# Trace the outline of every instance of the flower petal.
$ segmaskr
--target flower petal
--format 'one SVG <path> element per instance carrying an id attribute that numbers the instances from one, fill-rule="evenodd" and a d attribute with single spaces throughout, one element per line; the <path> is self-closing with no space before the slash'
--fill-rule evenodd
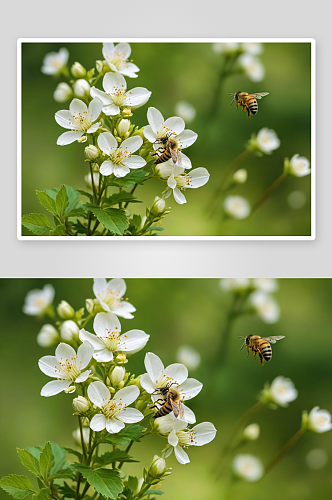
<path id="1" fill-rule="evenodd" d="M 78 368 L 81 370 L 85 368 L 90 362 L 94 351 L 93 347 L 88 341 L 84 341 L 82 345 L 80 345 L 77 351 Z"/>
<path id="2" fill-rule="evenodd" d="M 62 361 L 63 359 L 72 358 L 76 358 L 76 353 L 74 349 L 69 345 L 61 342 L 56 349 L 55 354 L 56 357 L 58 361 Z"/>
<path id="3" fill-rule="evenodd" d="M 99 350 L 95 352 L 93 357 L 97 362 L 106 363 L 112 361 L 113 357 L 113 352 L 104 347 L 104 349 Z"/>
<path id="4" fill-rule="evenodd" d="M 145 137 L 149 142 L 153 143 L 155 142 L 157 138 L 157 134 L 155 133 L 150 125 L 144 126 L 143 133 Z"/>
<path id="5" fill-rule="evenodd" d="M 190 408 L 183 404 L 182 403 L 183 411 L 183 416 L 181 420 L 190 424 L 192 424 L 196 422 L 196 417 L 194 413 Z"/>
<path id="6" fill-rule="evenodd" d="M 103 43 L 103 47 L 102 52 L 105 59 L 106 59 L 108 55 L 112 53 L 114 50 L 114 43 L 110 42 L 112 43 Z"/>
<path id="7" fill-rule="evenodd" d="M 174 449 L 175 455 L 177 459 L 180 464 L 185 464 L 190 462 L 190 460 L 187 454 L 183 449 L 182 447 L 178 446 L 177 445 Z"/>
<path id="8" fill-rule="evenodd" d="M 169 377 L 178 385 L 182 384 L 187 378 L 188 376 L 188 370 L 185 365 L 179 363 L 175 363 L 170 365 L 164 370 L 164 374 L 168 377 Z"/>
<path id="9" fill-rule="evenodd" d="M 181 149 L 188 147 L 193 144 L 196 140 L 198 136 L 195 132 L 192 131 L 187 129 L 182 132 L 178 135 L 176 139 L 178 144 Z"/>
<path id="10" fill-rule="evenodd" d="M 134 402 L 138 397 L 140 393 L 140 392 L 137 386 L 128 386 L 121 389 L 120 389 L 115 395 L 113 399 L 118 403 L 122 402 L 122 405 L 127 405 L 127 406 Z"/>
<path id="11" fill-rule="evenodd" d="M 186 400 L 190 399 L 196 396 L 201 390 L 203 386 L 204 385 L 195 379 L 189 378 L 183 382 L 178 388 L 178 390 L 183 398 Z"/>
<path id="12" fill-rule="evenodd" d="M 111 175 L 114 171 L 115 166 L 112 161 L 104 161 L 101 165 L 99 170 L 102 175 L 107 176 Z M 109 307 L 103 302 L 102 304 L 99 298 L 97 297 L 103 308 L 103 309 L 108 310 L 109 310 Z M 105 305 L 106 307 L 103 306 Z"/>
<path id="13" fill-rule="evenodd" d="M 82 342 L 87 341 L 93 346 L 95 350 L 102 349 L 105 347 L 104 342 L 95 335 L 88 332 L 84 329 L 81 329 L 79 333 L 79 337 Z"/>
<path id="14" fill-rule="evenodd" d="M 130 319 L 134 317 L 131 313 L 136 311 L 136 309 L 131 303 L 123 301 L 121 301 L 115 306 L 113 308 L 114 313 L 118 316 L 128 319 Z"/>
<path id="15" fill-rule="evenodd" d="M 58 378 L 60 373 L 61 373 L 61 367 L 56 357 L 54 356 L 45 356 L 38 360 L 38 365 L 41 371 L 48 376 Z"/>
<path id="16" fill-rule="evenodd" d="M 136 352 L 141 349 L 145 346 L 150 336 L 143 331 L 139 330 L 131 330 L 120 336 L 120 343 L 118 349 L 121 352 L 132 353 Z"/>
<path id="17" fill-rule="evenodd" d="M 210 175 L 207 169 L 203 168 L 204 167 L 200 167 L 193 170 L 188 174 L 187 175 L 187 183 L 186 187 L 189 188 L 196 188 L 200 187 L 204 185 L 208 182 Z"/>
<path id="18" fill-rule="evenodd" d="M 92 124 L 86 132 L 87 133 L 93 133 L 97 131 L 101 124 L 101 122 L 97 122 L 93 124 Z"/>
<path id="19" fill-rule="evenodd" d="M 127 158 L 122 161 L 123 165 L 131 169 L 136 169 L 144 167 L 146 165 L 146 161 L 141 157 L 137 155 L 133 155 Z"/>
<path id="20" fill-rule="evenodd" d="M 117 142 L 114 136 L 109 132 L 104 132 L 99 135 L 99 136 L 97 141 L 98 145 L 103 152 L 109 155 L 113 153 L 117 148 Z"/>
<path id="21" fill-rule="evenodd" d="M 138 75 L 134 74 L 139 71 L 141 70 L 134 64 L 130 62 L 127 62 L 125 66 L 120 69 L 121 73 L 132 78 L 137 78 Z"/>
<path id="22" fill-rule="evenodd" d="M 125 152 L 128 153 L 132 153 L 139 149 L 143 143 L 143 139 L 139 136 L 133 136 L 124 140 L 119 148 L 120 150 Z"/>
<path id="23" fill-rule="evenodd" d="M 124 77 L 121 73 L 106 73 L 106 74 L 103 79 L 103 87 L 105 90 L 107 94 L 114 94 L 123 93 L 126 91 L 127 87 L 126 81 Z"/>
<path id="24" fill-rule="evenodd" d="M 176 434 L 175 429 L 174 430 L 173 428 L 168 437 L 168 442 L 174 447 L 176 447 L 178 444 L 178 438 Z"/>
<path id="25" fill-rule="evenodd" d="M 184 153 L 180 152 L 181 160 L 181 166 L 185 169 L 187 170 L 192 168 L 192 164 L 191 161 Z"/>
<path id="26" fill-rule="evenodd" d="M 179 204 L 185 204 L 187 202 L 185 197 L 181 191 L 177 188 L 173 189 L 173 194 L 175 201 Z"/>
<path id="27" fill-rule="evenodd" d="M 132 408 L 126 408 L 125 410 L 118 413 L 117 416 L 118 419 L 126 423 L 135 423 L 141 421 L 144 417 L 144 416 L 139 410 Z"/>
<path id="28" fill-rule="evenodd" d="M 90 95 L 94 98 L 94 97 L 98 97 L 102 102 L 104 106 L 107 105 L 112 104 L 113 102 L 110 96 L 108 95 L 104 92 L 100 90 L 95 87 L 91 87 L 90 91 Z"/>
<path id="29" fill-rule="evenodd" d="M 128 167 L 124 165 L 114 165 L 114 173 L 115 177 L 121 178 L 126 176 L 130 171 L 129 167 Z"/>
<path id="30" fill-rule="evenodd" d="M 106 419 L 106 430 L 110 433 L 116 433 L 118 432 L 125 427 L 125 424 L 121 421 L 115 418 L 111 418 L 113 419 Z"/>
<path id="31" fill-rule="evenodd" d="M 125 98 L 126 105 L 132 109 L 135 109 L 145 104 L 149 99 L 152 93 L 145 88 L 141 87 L 137 87 L 126 93 Z"/>
<path id="32" fill-rule="evenodd" d="M 111 397 L 109 390 L 105 384 L 99 381 L 95 381 L 97 382 L 92 382 L 89 386 L 87 391 L 89 399 L 90 399 L 92 403 L 96 405 L 97 407 L 102 408 L 106 403 L 108 401 L 112 398 Z"/>
<path id="33" fill-rule="evenodd" d="M 140 384 L 144 390 L 148 392 L 150 395 L 156 388 L 156 386 L 152 381 L 150 377 L 147 373 L 146 373 L 142 375 L 140 379 Z"/>
<path id="34" fill-rule="evenodd" d="M 91 119 L 92 122 L 94 122 L 99 116 L 102 110 L 103 104 L 101 100 L 97 97 L 96 97 L 90 102 L 89 107 L 89 112 Z"/>
<path id="35" fill-rule="evenodd" d="M 72 143 L 79 139 L 83 134 L 83 132 L 79 131 L 71 131 L 69 132 L 65 132 L 58 137 L 57 141 L 57 145 L 64 146 Z"/>
<path id="36" fill-rule="evenodd" d="M 196 446 L 201 446 L 210 442 L 214 439 L 217 431 L 213 424 L 209 422 L 204 422 L 197 425 L 193 428 L 191 429 L 191 433 L 193 433 L 193 439 L 190 444 Z"/>
<path id="37" fill-rule="evenodd" d="M 75 383 L 81 383 L 87 380 L 91 373 L 91 370 L 87 370 L 83 372 L 76 378 Z"/>
<path id="38" fill-rule="evenodd" d="M 153 353 L 149 352 L 148 352 L 145 357 L 144 363 L 145 365 L 146 370 L 150 377 L 152 382 L 156 385 L 157 382 L 160 378 L 164 369 L 164 366 L 159 357 Z"/>
<path id="39" fill-rule="evenodd" d="M 104 415 L 102 414 L 95 414 L 90 423 L 90 427 L 93 431 L 97 431 L 98 432 L 103 430 L 106 426 L 106 419 Z"/>
<path id="40" fill-rule="evenodd" d="M 93 326 L 94 330 L 99 337 L 104 337 L 106 331 L 110 331 L 119 335 L 120 335 L 121 331 L 121 325 L 119 320 L 115 314 L 111 312 L 105 312 L 97 314 L 94 320 Z"/>
<path id="41" fill-rule="evenodd" d="M 176 188 L 177 184 L 176 180 L 175 179 L 174 173 L 172 173 L 168 179 L 167 181 L 167 185 L 173 190 Z"/>
<path id="42" fill-rule="evenodd" d="M 160 111 L 153 107 L 149 107 L 147 114 L 147 118 L 153 132 L 157 135 L 159 131 L 162 127 L 164 120 L 163 116 Z"/>
<path id="43" fill-rule="evenodd" d="M 169 129 L 178 136 L 179 134 L 183 132 L 185 127 L 185 123 L 183 119 L 177 116 L 169 118 L 165 121 L 164 126 L 168 129 Z"/>
<path id="44" fill-rule="evenodd" d="M 55 395 L 63 391 L 69 387 L 71 383 L 70 381 L 66 380 L 56 380 L 54 381 L 49 382 L 42 388 L 41 392 L 41 396 L 43 396 L 47 397 Z"/>
<path id="45" fill-rule="evenodd" d="M 120 113 L 120 109 L 119 106 L 116 105 L 112 103 L 113 104 L 106 105 L 108 106 L 103 107 L 103 112 L 108 116 L 115 116 L 119 114 Z"/>
<path id="46" fill-rule="evenodd" d="M 72 115 L 80 113 L 83 113 L 87 111 L 87 106 L 82 100 L 75 98 L 71 101 L 70 106 L 70 111 Z"/>
<path id="47" fill-rule="evenodd" d="M 64 128 L 66 128 L 70 130 L 77 129 L 78 129 L 78 127 L 74 122 L 72 115 L 69 110 L 61 110 L 56 113 L 55 114 L 55 119 L 58 124 Z"/>
<path id="48" fill-rule="evenodd" d="M 95 295 L 95 296 L 106 288 L 107 284 L 107 282 L 106 278 L 94 278 L 93 291 Z"/>
<path id="49" fill-rule="evenodd" d="M 131 53 L 131 49 L 130 45 L 126 42 L 120 42 L 114 47 L 114 51 L 119 54 L 120 54 L 125 58 L 123 59 L 128 59 Z"/>
<path id="50" fill-rule="evenodd" d="M 121 278 L 114 278 L 109 281 L 108 281 L 106 286 L 108 290 L 115 292 L 118 299 L 119 299 L 125 294 L 126 290 L 126 285 L 125 281 Z"/>

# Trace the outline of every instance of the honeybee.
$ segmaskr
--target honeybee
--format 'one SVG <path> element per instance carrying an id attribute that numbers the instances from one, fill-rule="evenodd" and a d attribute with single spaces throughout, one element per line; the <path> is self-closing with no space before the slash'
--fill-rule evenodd
<path id="1" fill-rule="evenodd" d="M 248 94 L 248 93 L 240 91 L 234 94 L 230 93 L 229 95 L 233 95 L 233 99 L 230 105 L 235 101 L 236 103 L 236 109 L 238 109 L 238 105 L 242 106 L 242 110 L 244 114 L 244 108 L 247 108 L 247 112 L 249 119 L 251 114 L 256 115 L 258 111 L 258 107 L 257 100 L 269 94 L 270 93 L 264 92 L 260 93 Z"/>
<path id="2" fill-rule="evenodd" d="M 171 387 L 171 385 L 166 385 L 168 386 L 162 388 L 156 389 L 155 394 L 159 394 L 167 399 L 158 399 L 154 404 L 152 407 L 156 407 L 155 405 L 156 403 L 161 404 L 157 411 L 152 418 L 156 418 L 167 415 L 173 411 L 175 417 L 183 418 L 183 406 L 181 400 L 180 392 L 176 389 Z"/>
<path id="3" fill-rule="evenodd" d="M 240 337 L 244 342 L 240 350 L 246 345 L 247 349 L 247 356 L 249 356 L 249 350 L 252 350 L 254 353 L 254 358 L 256 359 L 257 352 L 259 354 L 260 362 L 263 367 L 263 359 L 268 362 L 271 360 L 272 354 L 272 349 L 270 343 L 274 344 L 276 341 L 284 338 L 284 336 L 261 337 L 257 335 L 249 335 L 245 337 Z"/>
<path id="4" fill-rule="evenodd" d="M 164 137 L 158 138 L 155 142 L 155 144 L 161 144 L 161 147 L 156 150 L 155 155 L 158 155 L 160 153 L 156 161 L 155 160 L 155 164 L 157 164 L 165 162 L 172 158 L 173 163 L 176 164 L 181 165 L 181 159 L 180 150 L 177 143 L 176 139 L 171 137 L 172 134 L 168 134 Z"/>

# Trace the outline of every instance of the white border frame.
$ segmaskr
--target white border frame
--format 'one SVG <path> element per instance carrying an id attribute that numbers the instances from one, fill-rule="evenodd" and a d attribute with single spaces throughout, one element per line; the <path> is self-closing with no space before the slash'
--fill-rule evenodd
<path id="1" fill-rule="evenodd" d="M 312 38 L 238 38 L 231 38 L 21 38 L 17 40 L 17 239 L 24 241 L 30 240 L 35 241 L 41 240 L 52 241 L 81 241 L 108 241 L 112 242 L 121 240 L 130 241 L 142 241 L 151 240 L 155 241 L 176 240 L 180 241 L 189 240 L 245 241 L 243 240 L 256 241 L 315 240 L 316 236 L 316 40 Z M 220 43 L 235 42 L 244 43 L 248 42 L 273 43 L 311 43 L 311 49 L 311 236 L 160 236 L 118 236 L 113 238 L 108 236 L 22 236 L 21 232 L 22 202 L 22 166 L 21 162 L 22 154 L 22 115 L 21 111 L 22 103 L 22 71 L 21 48 L 23 43 L 101 43 L 105 42 L 152 43 Z"/>

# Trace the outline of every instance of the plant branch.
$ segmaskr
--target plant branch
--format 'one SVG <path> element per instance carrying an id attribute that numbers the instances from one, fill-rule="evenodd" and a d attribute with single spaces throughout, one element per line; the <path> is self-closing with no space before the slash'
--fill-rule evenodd
<path id="1" fill-rule="evenodd" d="M 297 431 L 297 432 L 286 444 L 283 448 L 277 455 L 268 465 L 265 470 L 265 475 L 274 467 L 277 465 L 289 450 L 289 449 L 293 447 L 294 445 L 303 434 L 305 434 L 305 429 L 301 429 Z"/>
<path id="2" fill-rule="evenodd" d="M 273 183 L 266 192 L 253 207 L 251 211 L 251 215 L 262 205 L 273 192 L 287 176 L 287 175 L 284 171 Z"/>

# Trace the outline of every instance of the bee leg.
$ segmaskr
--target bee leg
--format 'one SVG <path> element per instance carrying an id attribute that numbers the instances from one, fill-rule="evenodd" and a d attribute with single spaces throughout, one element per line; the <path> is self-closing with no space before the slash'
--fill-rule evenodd
<path id="1" fill-rule="evenodd" d="M 247 358 L 249 355 L 249 347 L 247 345 Z"/>
<path id="2" fill-rule="evenodd" d="M 262 360 L 263 362 L 263 358 L 260 352 L 259 354 L 260 362 L 262 366 L 264 366 Z"/>
<path id="3" fill-rule="evenodd" d="M 242 107 L 242 111 L 244 114 L 244 110 L 246 106 L 244 104 Z"/>
<path id="4" fill-rule="evenodd" d="M 250 111 L 248 107 L 247 110 L 247 111 L 249 119 L 250 119 Z"/>
<path id="5" fill-rule="evenodd" d="M 254 359 L 256 360 L 257 351 L 254 351 Z"/>

